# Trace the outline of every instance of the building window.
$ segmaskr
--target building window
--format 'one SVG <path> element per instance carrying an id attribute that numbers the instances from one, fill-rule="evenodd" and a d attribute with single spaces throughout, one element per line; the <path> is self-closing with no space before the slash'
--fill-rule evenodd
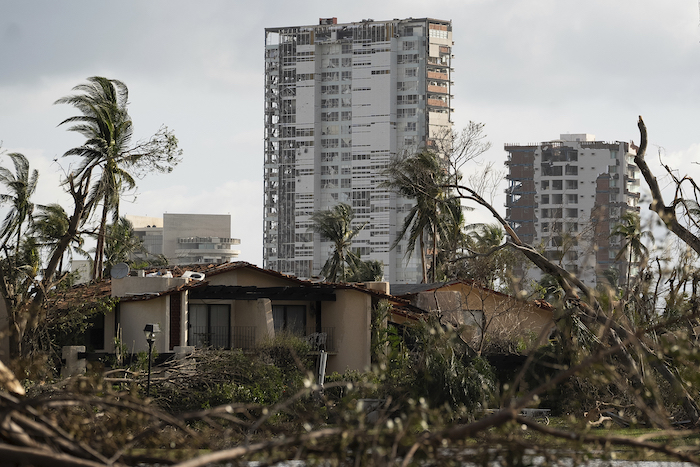
<path id="1" fill-rule="evenodd" d="M 552 189 L 555 190 L 562 190 L 563 184 L 562 180 L 553 180 L 552 183 Z"/>
<path id="2" fill-rule="evenodd" d="M 548 195 L 542 195 L 541 198 L 541 204 L 549 204 L 550 200 L 550 196 Z"/>
<path id="3" fill-rule="evenodd" d="M 400 105 L 412 105 L 417 103 L 418 101 L 418 96 L 414 94 L 412 95 L 401 95 L 397 96 L 397 104 Z"/>
<path id="4" fill-rule="evenodd" d="M 340 101 L 336 98 L 332 99 L 322 99 L 321 102 L 321 108 L 337 108 Z"/>
<path id="5" fill-rule="evenodd" d="M 567 208 L 566 211 L 566 217 L 569 218 L 577 218 L 578 216 L 578 210 L 574 208 Z"/>
<path id="6" fill-rule="evenodd" d="M 548 181 L 550 180 L 542 180 L 541 183 L 541 189 L 544 190 L 549 189 L 550 182 Z"/>
<path id="7" fill-rule="evenodd" d="M 334 81 L 338 81 L 339 77 L 339 73 L 337 72 L 323 72 L 321 76 L 322 80 L 322 82 Z M 347 72 L 342 72 L 345 73 Z"/>
<path id="8" fill-rule="evenodd" d="M 400 118 L 412 118 L 416 116 L 416 109 L 414 108 L 404 108 L 400 109 L 397 109 L 397 117 Z"/>
<path id="9" fill-rule="evenodd" d="M 578 175 L 578 166 L 574 166 L 566 165 L 565 170 L 565 174 L 568 175 Z"/>
<path id="10" fill-rule="evenodd" d="M 552 204 L 563 204 L 563 195 L 561 194 L 553 194 L 552 197 Z"/>
<path id="11" fill-rule="evenodd" d="M 188 324 L 189 332 L 188 345 L 199 347 L 230 348 L 230 310 L 229 305 L 197 304 L 190 304 L 189 309 Z"/>
<path id="12" fill-rule="evenodd" d="M 299 336 L 305 335 L 306 319 L 306 305 L 272 305 L 273 323 L 275 332 L 287 331 L 292 334 Z"/>
<path id="13" fill-rule="evenodd" d="M 566 189 L 576 189 L 578 188 L 578 184 L 577 180 L 566 180 Z"/>
<path id="14" fill-rule="evenodd" d="M 567 204 L 577 204 L 578 202 L 578 195 L 576 194 L 567 194 Z"/>

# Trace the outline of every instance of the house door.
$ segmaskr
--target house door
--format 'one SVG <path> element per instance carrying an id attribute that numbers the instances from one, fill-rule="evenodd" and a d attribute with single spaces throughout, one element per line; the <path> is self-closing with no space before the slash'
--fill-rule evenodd
<path id="1" fill-rule="evenodd" d="M 200 348 L 204 347 L 225 348 L 230 348 L 230 309 L 228 305 L 189 304 L 188 322 L 189 332 L 188 344 Z"/>

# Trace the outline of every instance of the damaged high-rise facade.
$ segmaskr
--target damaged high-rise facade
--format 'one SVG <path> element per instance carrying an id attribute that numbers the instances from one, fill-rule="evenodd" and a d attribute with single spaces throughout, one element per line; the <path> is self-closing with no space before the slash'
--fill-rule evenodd
<path id="1" fill-rule="evenodd" d="M 392 249 L 405 216 L 413 205 L 411 200 L 401 198 L 382 186 L 382 171 L 395 157 L 413 152 L 431 144 L 431 138 L 451 127 L 451 91 L 452 31 L 451 22 L 426 18 L 383 21 L 365 20 L 356 23 L 338 24 L 335 18 L 320 19 L 318 25 L 265 29 L 264 237 L 264 267 L 305 277 L 317 275 L 334 247 L 311 230 L 313 212 L 328 209 L 341 202 L 353 206 L 356 224 L 368 224 L 352 243 L 363 260 L 371 259 L 383 262 L 385 279 L 394 282 L 417 282 L 420 278 L 420 253 L 407 260 L 405 240 Z"/>
<path id="2" fill-rule="evenodd" d="M 506 144 L 509 186 L 506 190 L 507 219 L 522 241 L 539 248 L 548 259 L 574 273 L 587 285 L 592 286 L 608 279 L 610 270 L 614 270 L 621 285 L 625 282 L 628 269 L 628 255 L 615 259 L 625 241 L 618 236 L 609 235 L 626 211 L 639 212 L 640 183 L 639 172 L 633 161 L 635 149 L 625 142 L 597 142 L 592 134 L 561 134 L 559 140 L 527 145 Z M 541 278 L 540 270 L 533 270 L 532 279 Z"/>

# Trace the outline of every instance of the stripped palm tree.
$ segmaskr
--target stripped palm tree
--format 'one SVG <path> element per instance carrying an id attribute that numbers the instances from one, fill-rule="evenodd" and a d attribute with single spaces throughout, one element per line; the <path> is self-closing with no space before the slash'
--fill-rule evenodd
<path id="1" fill-rule="evenodd" d="M 132 123 L 127 110 L 128 90 L 125 84 L 120 81 L 99 77 L 88 78 L 88 83 L 79 85 L 72 89 L 81 93 L 59 99 L 56 104 L 71 104 L 83 114 L 66 119 L 58 125 L 73 124 L 68 130 L 80 133 L 88 139 L 83 145 L 69 150 L 64 155 L 77 155 L 83 157 L 76 173 L 81 174 L 99 167 L 102 174 L 92 186 L 89 204 L 97 206 L 98 202 L 103 206 L 98 229 L 92 277 L 97 280 L 101 279 L 106 226 L 109 213 L 113 213 L 113 221 L 119 218 L 119 200 L 122 192 L 135 187 L 135 180 L 122 166 L 129 163 L 128 151 L 132 135 Z"/>
<path id="2" fill-rule="evenodd" d="M 322 238 L 333 243 L 334 247 L 333 254 L 328 258 L 320 273 L 329 281 L 335 282 L 339 279 L 344 282 L 346 278 L 346 264 L 351 273 L 356 273 L 362 266 L 362 262 L 359 256 L 351 250 L 352 241 L 367 224 L 367 222 L 353 229 L 352 224 L 354 217 L 352 207 L 344 203 L 340 203 L 331 209 L 315 212 L 311 218 L 313 224 L 311 228 L 314 232 L 321 234 Z"/>
<path id="3" fill-rule="evenodd" d="M 102 277 L 105 242 L 105 233 L 109 214 L 112 213 L 112 222 L 117 223 L 119 219 L 119 204 L 122 193 L 136 187 L 134 173 L 141 170 L 151 171 L 168 172 L 178 163 L 181 152 L 177 148 L 177 139 L 164 127 L 148 141 L 132 145 L 132 122 L 127 110 L 128 98 L 128 89 L 122 81 L 101 77 L 90 77 L 87 83 L 72 88 L 79 93 L 59 99 L 55 103 L 72 105 L 82 114 L 68 118 L 58 125 L 71 124 L 69 131 L 78 132 L 87 138 L 83 145 L 69 150 L 64 155 L 77 155 L 83 157 L 76 173 L 82 175 L 97 169 L 101 171 L 100 175 L 92 186 L 87 204 L 95 210 L 100 203 L 102 210 L 97 233 L 97 242 L 93 267 L 93 278 L 98 280 Z"/>

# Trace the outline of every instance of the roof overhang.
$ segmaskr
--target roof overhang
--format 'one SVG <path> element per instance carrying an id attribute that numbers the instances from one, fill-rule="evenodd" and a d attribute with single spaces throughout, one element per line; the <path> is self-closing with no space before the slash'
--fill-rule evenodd
<path id="1" fill-rule="evenodd" d="M 189 295 L 190 300 L 218 299 L 223 300 L 256 300 L 266 298 L 272 300 L 307 301 L 336 301 L 335 288 L 327 286 L 303 286 L 269 287 L 241 286 L 210 285 L 190 290 Z"/>

